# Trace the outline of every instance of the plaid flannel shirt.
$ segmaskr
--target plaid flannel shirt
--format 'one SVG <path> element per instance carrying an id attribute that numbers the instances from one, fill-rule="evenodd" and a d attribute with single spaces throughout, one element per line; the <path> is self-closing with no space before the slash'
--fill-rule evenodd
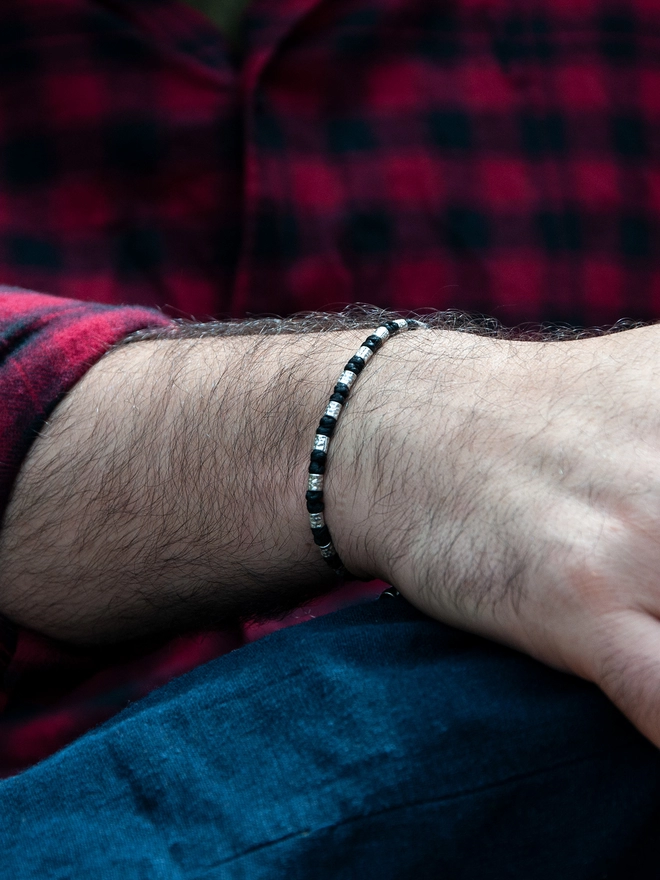
<path id="1" fill-rule="evenodd" d="M 4 0 L 0 7 L 0 281 L 84 300 L 159 306 L 170 315 L 220 316 L 335 308 L 356 300 L 394 308 L 456 308 L 491 314 L 506 323 L 555 322 L 584 325 L 660 317 L 660 5 L 654 0 L 254 0 L 246 17 L 245 45 L 239 58 L 210 23 L 174 0 Z M 0 720 L 0 749 L 5 773 L 27 766 L 164 679 L 241 641 L 230 634 L 163 646 L 141 656 L 84 655 L 21 631 L 14 649 L 10 627 L 0 639 L 8 704 Z M 66 367 L 85 321 L 108 322 L 99 338 L 107 345 L 134 324 L 138 312 L 86 312 L 69 305 L 71 336 L 54 362 L 68 379 L 54 381 L 38 370 L 29 379 L 45 413 L 81 366 Z M 3 328 L 7 356 L 0 365 L 0 388 L 21 345 Z M 33 372 L 51 318 L 30 339 Z M 0 454 L 14 476 L 25 447 Z M 11 418 L 28 425 L 31 403 Z"/>

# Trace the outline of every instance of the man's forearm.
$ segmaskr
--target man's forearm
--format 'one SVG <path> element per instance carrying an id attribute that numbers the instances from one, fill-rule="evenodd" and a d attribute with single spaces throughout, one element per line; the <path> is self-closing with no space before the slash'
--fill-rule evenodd
<path id="1" fill-rule="evenodd" d="M 56 411 L 22 469 L 2 530 L 0 610 L 19 622 L 61 638 L 86 641 L 130 637 L 147 631 L 192 626 L 206 620 L 218 623 L 293 606 L 311 588 L 319 594 L 334 583 L 309 537 L 304 508 L 305 469 L 315 425 L 335 377 L 365 331 L 342 333 L 141 342 L 116 349 L 94 366 Z"/>
<path id="2" fill-rule="evenodd" d="M 140 342 L 117 348 L 95 365 L 58 408 L 23 466 L 3 526 L 0 547 L 0 610 L 18 622 L 63 639 L 96 642 L 208 624 L 221 625 L 237 619 L 278 613 L 332 588 L 337 581 L 312 542 L 304 501 L 307 468 L 315 427 L 343 365 L 370 331 L 363 329 L 212 337 L 210 327 L 181 331 L 193 337 Z M 405 407 L 408 384 L 420 368 L 426 373 L 428 341 L 397 336 L 373 360 L 356 385 L 331 446 L 326 488 L 327 518 L 337 544 L 358 575 L 380 574 L 358 525 L 371 515 L 374 456 L 384 460 L 389 437 L 387 425 L 379 429 L 380 420 Z M 326 326 L 342 324 L 327 316 Z"/>

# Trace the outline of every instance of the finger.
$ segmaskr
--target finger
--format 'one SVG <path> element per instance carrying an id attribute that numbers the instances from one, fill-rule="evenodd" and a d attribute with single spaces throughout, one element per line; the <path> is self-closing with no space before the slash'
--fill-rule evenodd
<path id="1" fill-rule="evenodd" d="M 626 611 L 618 614 L 610 620 L 600 639 L 595 657 L 594 680 L 618 707 L 647 738 L 660 748 L 660 621 L 642 611 Z"/>

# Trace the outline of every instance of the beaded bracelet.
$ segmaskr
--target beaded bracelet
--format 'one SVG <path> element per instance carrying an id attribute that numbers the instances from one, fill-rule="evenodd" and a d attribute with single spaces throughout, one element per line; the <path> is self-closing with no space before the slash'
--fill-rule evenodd
<path id="1" fill-rule="evenodd" d="M 313 539 L 326 563 L 342 578 L 356 579 L 344 566 L 335 548 L 323 514 L 324 508 L 323 485 L 329 445 L 344 405 L 357 378 L 372 357 L 390 337 L 404 331 L 427 327 L 423 322 L 412 319 L 395 319 L 380 326 L 371 334 L 348 362 L 340 376 L 317 428 L 310 459 L 306 497 L 306 502 Z"/>

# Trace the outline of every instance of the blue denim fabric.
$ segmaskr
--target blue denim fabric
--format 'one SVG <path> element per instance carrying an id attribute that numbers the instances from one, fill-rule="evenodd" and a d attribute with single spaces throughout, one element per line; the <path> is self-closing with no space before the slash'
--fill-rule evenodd
<path id="1" fill-rule="evenodd" d="M 660 878 L 660 756 L 592 686 L 548 669 L 519 654 L 428 620 L 401 599 L 387 597 L 275 634 L 197 669 L 144 699 L 40 765 L 0 784 L 0 877 L 13 880 L 203 878 L 334 878 L 430 878 L 551 880 Z"/>

